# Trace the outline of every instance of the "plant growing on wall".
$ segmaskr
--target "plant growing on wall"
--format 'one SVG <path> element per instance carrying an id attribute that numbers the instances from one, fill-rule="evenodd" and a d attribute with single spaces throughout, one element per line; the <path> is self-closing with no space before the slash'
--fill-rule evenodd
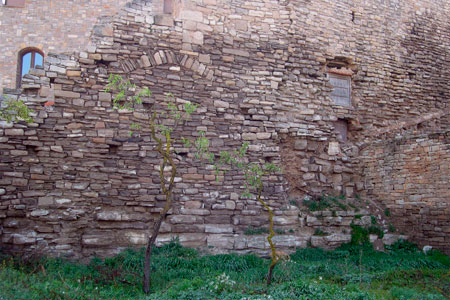
<path id="1" fill-rule="evenodd" d="M 272 163 L 267 163 L 263 161 L 254 162 L 250 162 L 247 156 L 247 152 L 249 144 L 245 141 L 240 148 L 230 152 L 225 151 L 221 151 L 218 158 L 214 160 L 214 155 L 208 153 L 208 157 L 210 161 L 215 161 L 215 167 L 217 175 L 221 171 L 226 171 L 232 168 L 236 168 L 242 171 L 245 179 L 243 197 L 250 197 L 255 196 L 259 203 L 268 211 L 269 217 L 269 235 L 267 236 L 267 240 L 270 246 L 272 259 L 268 269 L 267 278 L 267 285 L 271 285 L 273 270 L 279 261 L 284 258 L 285 254 L 277 251 L 275 245 L 272 240 L 275 234 L 273 216 L 274 218 L 274 213 L 272 209 L 263 198 L 262 194 L 264 187 L 263 181 L 266 176 L 282 171 L 279 167 Z"/>
<path id="2" fill-rule="evenodd" d="M 10 99 L 0 95 L 0 101 L 3 97 L 5 99 L 0 102 L 0 119 L 9 122 L 7 123 L 14 122 L 24 121 L 30 124 L 33 120 L 31 115 L 34 111 L 30 109 L 20 100 Z"/>
<path id="3" fill-rule="evenodd" d="M 174 182 L 177 174 L 177 167 L 173 147 L 177 140 L 173 133 L 176 131 L 177 127 L 181 125 L 190 119 L 192 113 L 197 109 L 197 105 L 187 102 L 180 106 L 175 104 L 175 100 L 173 94 L 166 94 L 167 107 L 160 107 L 156 104 L 151 105 L 147 112 L 149 116 L 148 126 L 152 140 L 156 143 L 155 151 L 159 154 L 161 161 L 159 168 L 160 185 L 162 193 L 165 197 L 165 204 L 158 218 L 154 224 L 149 236 L 145 253 L 143 289 L 145 293 L 150 293 L 150 281 L 151 261 L 152 251 L 159 233 L 162 222 L 166 219 L 168 212 L 172 206 Z M 113 108 L 120 110 L 125 109 L 130 110 L 134 110 L 136 106 L 141 105 L 144 97 L 150 97 L 151 93 L 147 87 L 137 92 L 136 86 L 128 80 L 124 80 L 120 75 L 110 75 L 106 91 L 114 93 L 113 102 Z M 197 141 L 193 144 L 198 146 L 202 149 L 206 149 L 209 143 L 203 135 L 201 135 L 201 142 Z M 142 125 L 135 123 L 131 123 L 131 130 L 140 130 Z M 170 176 L 166 178 L 165 169 L 170 166 Z M 130 131 L 131 136 L 134 131 Z"/>

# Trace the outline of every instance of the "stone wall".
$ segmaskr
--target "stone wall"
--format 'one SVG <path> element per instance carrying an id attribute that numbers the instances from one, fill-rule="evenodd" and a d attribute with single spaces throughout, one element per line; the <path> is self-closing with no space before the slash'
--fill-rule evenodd
<path id="1" fill-rule="evenodd" d="M 25 48 L 34 47 L 43 51 L 45 57 L 49 52 L 70 53 L 85 48 L 89 42 L 92 31 L 100 16 L 104 19 L 108 19 L 127 3 L 127 0 L 89 0 L 76 1 L 60 0 L 26 0 L 24 7 L 9 7 L 0 5 L 0 38 L 2 45 L 2 50 L 0 54 L 0 88 L 16 88 L 16 76 L 19 51 Z"/>
<path id="2" fill-rule="evenodd" d="M 132 112 L 112 110 L 112 96 L 104 91 L 110 74 L 120 74 L 140 87 L 149 87 L 154 93 L 153 102 L 163 105 L 165 92 L 173 92 L 178 103 L 189 101 L 199 104 L 200 110 L 176 135 L 195 137 L 200 129 L 205 131 L 213 151 L 230 150 L 248 140 L 251 160 L 263 159 L 282 165 L 284 172 L 267 178 L 264 196 L 276 212 L 276 225 L 281 233 L 277 242 L 285 248 L 304 247 L 308 243 L 330 247 L 349 240 L 349 223 L 367 222 L 378 207 L 365 203 L 364 193 L 367 173 L 360 171 L 367 160 L 360 160 L 362 146 L 377 140 L 382 132 L 399 124 L 419 126 L 417 119 L 426 116 L 422 131 L 439 131 L 449 128 L 448 105 L 450 94 L 448 79 L 450 29 L 446 17 L 450 5 L 445 1 L 358 1 L 356 8 L 351 1 L 226 1 L 212 0 L 179 2 L 173 14 L 162 14 L 153 1 L 134 0 L 112 18 L 99 20 L 93 33 L 91 45 L 72 55 L 48 54 L 44 68 L 33 70 L 23 81 L 23 91 L 6 90 L 12 96 L 25 100 L 36 112 L 35 123 L 8 125 L 1 131 L 1 194 L 0 216 L 2 245 L 6 248 L 42 248 L 49 252 L 80 256 L 112 254 L 129 245 L 142 245 L 146 241 L 147 229 L 161 209 L 162 203 L 158 183 L 158 160 L 147 130 L 138 137 L 130 138 L 128 134 L 131 122 L 146 123 L 145 110 Z M 206 247 L 220 251 L 266 251 L 264 237 L 243 235 L 249 228 L 266 226 L 267 216 L 255 199 L 241 199 L 243 175 L 235 172 L 216 178 L 210 167 L 197 163 L 181 144 L 177 144 L 179 171 L 175 190 L 176 204 L 163 227 L 159 242 L 167 241 L 177 235 L 185 245 Z M 327 75 L 330 70 L 352 74 L 352 106 L 335 106 L 329 95 L 332 89 Z M 316 197 L 322 194 L 345 195 L 348 212 L 335 207 L 328 211 L 312 213 L 301 206 L 303 197 Z M 347 120 L 349 127 L 348 142 L 339 141 L 334 126 L 338 119 Z M 327 237 L 313 237 L 316 228 L 327 231 Z"/>
<path id="3" fill-rule="evenodd" d="M 448 254 L 450 250 L 450 190 L 448 186 L 450 179 L 450 131 L 403 137 L 384 140 L 371 145 L 362 151 L 362 156 L 368 196 L 378 203 L 385 206 L 391 215 L 391 220 L 398 231 L 406 233 L 415 241 L 422 245 L 431 245 L 437 248 L 444 249 Z"/>

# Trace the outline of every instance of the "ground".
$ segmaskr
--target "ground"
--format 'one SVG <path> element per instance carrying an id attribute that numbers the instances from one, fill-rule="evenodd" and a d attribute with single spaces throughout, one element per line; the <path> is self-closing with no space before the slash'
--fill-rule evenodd
<path id="1" fill-rule="evenodd" d="M 141 299 L 153 300 L 158 299 L 234 299 L 238 300 L 257 299 L 334 299 L 450 299 L 450 257 L 434 251 L 424 254 L 408 242 L 399 242 L 390 247 L 387 252 L 376 252 L 368 247 L 358 247 L 347 245 L 330 252 L 312 248 L 300 249 L 276 267 L 273 284 L 267 288 L 264 283 L 269 260 L 252 255 L 203 255 L 196 250 L 182 247 L 175 241 L 156 250 L 152 265 L 152 294 L 148 296 L 143 294 L 141 286 L 142 281 L 143 251 L 129 249 L 114 258 L 102 259 L 95 258 L 87 265 L 61 259 L 47 258 L 34 258 L 20 259 L 2 255 L 0 267 L 0 299 Z"/>

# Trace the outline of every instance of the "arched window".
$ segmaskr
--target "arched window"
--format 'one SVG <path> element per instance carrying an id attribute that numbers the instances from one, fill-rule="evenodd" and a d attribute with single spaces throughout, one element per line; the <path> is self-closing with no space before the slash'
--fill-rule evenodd
<path id="1" fill-rule="evenodd" d="M 18 59 L 17 82 L 17 87 L 21 87 L 21 82 L 24 75 L 28 74 L 31 68 L 35 68 L 37 66 L 43 66 L 44 60 L 44 55 L 42 51 L 36 48 L 25 48 L 19 52 Z"/>

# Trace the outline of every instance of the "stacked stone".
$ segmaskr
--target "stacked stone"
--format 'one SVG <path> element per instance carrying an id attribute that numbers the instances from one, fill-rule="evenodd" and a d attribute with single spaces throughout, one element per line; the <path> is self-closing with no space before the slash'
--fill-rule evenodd
<path id="1" fill-rule="evenodd" d="M 449 90 L 441 78 L 449 68 L 433 69 L 436 64 L 448 65 L 445 56 L 435 56 L 436 51 L 447 52 L 438 42 L 449 40 L 450 33 L 444 29 L 427 37 L 434 25 L 446 22 L 444 14 L 422 16 L 411 3 L 400 9 L 396 1 L 379 1 L 375 4 L 362 3 L 358 11 L 349 5 L 326 0 L 296 4 L 291 1 L 220 1 L 186 2 L 183 9 L 171 15 L 159 13 L 151 1 L 133 0 L 114 18 L 104 18 L 94 27 L 92 44 L 74 55 L 48 55 L 43 69 L 33 70 L 24 80 L 24 91 L 17 96 L 36 110 L 35 123 L 28 126 L 17 124 L 1 130 L 1 179 L 2 190 L 0 212 L 2 245 L 11 248 L 25 245 L 29 249 L 42 247 L 48 252 L 79 256 L 111 255 L 128 246 L 145 244 L 149 227 L 164 205 L 159 185 L 159 160 L 146 125 L 148 117 L 144 108 L 152 104 L 163 106 L 167 101 L 163 93 L 172 92 L 178 104 L 190 101 L 199 105 L 199 111 L 174 136 L 195 138 L 201 130 L 211 140 L 211 151 L 232 150 L 248 140 L 250 160 L 257 161 L 261 159 L 281 165 L 284 172 L 265 178 L 264 198 L 275 211 L 275 224 L 281 233 L 276 239 L 277 245 L 290 250 L 311 244 L 331 248 L 350 239 L 350 224 L 356 216 L 351 212 L 333 212 L 310 213 L 288 203 L 289 196 L 301 199 L 306 195 L 345 194 L 350 200 L 369 188 L 374 194 L 373 199 L 402 199 L 407 191 L 399 190 L 390 196 L 381 188 L 386 183 L 370 176 L 380 171 L 382 180 L 387 178 L 382 167 L 391 168 L 392 161 L 378 159 L 385 149 L 375 147 L 364 151 L 364 159 L 360 160 L 362 140 L 374 141 L 373 129 L 390 126 L 399 119 L 407 120 L 437 109 L 446 109 Z M 175 144 L 179 175 L 175 180 L 175 204 L 162 228 L 158 244 L 178 236 L 185 246 L 207 247 L 211 251 L 268 252 L 264 235 L 245 236 L 247 228 L 267 227 L 268 216 L 256 199 L 242 199 L 243 174 L 236 170 L 217 176 L 210 165 L 201 164 L 180 144 Z M 129 79 L 139 88 L 148 87 L 155 96 L 144 101 L 143 108 L 135 111 L 113 110 L 112 105 L 113 94 L 105 91 L 109 74 L 119 74 Z M 344 60 L 353 71 L 353 106 L 347 107 L 334 105 L 329 95 L 332 88 L 327 79 L 328 63 Z M 338 119 L 349 120 L 349 142 L 339 142 L 333 126 Z M 411 20 L 420 28 L 420 36 L 432 49 L 432 56 L 422 55 L 426 49 L 413 44 L 416 34 L 409 33 Z M 414 64 L 427 66 L 417 79 L 410 75 L 404 61 L 411 60 L 410 51 L 415 51 Z M 414 207 L 392 207 L 396 214 L 428 214 Z M 446 241 L 448 234 L 415 226 L 428 232 L 426 238 Z M 433 129 L 441 130 L 449 124 L 445 114 L 438 117 Z M 141 124 L 144 128 L 139 136 L 129 137 L 131 123 Z M 448 153 L 444 146 L 431 166 L 436 167 Z M 313 236 L 315 229 L 326 229 L 330 234 L 324 237 Z M 439 200 L 433 202 L 432 216 L 442 207 Z M 406 38 L 391 33 L 392 26 L 403 32 Z M 364 207 L 363 217 L 370 215 L 372 207 Z M 386 43 L 393 43 L 392 50 L 386 48 Z M 411 19 L 402 19 L 404 11 Z M 440 183 L 429 177 L 432 184 Z"/>
<path id="2" fill-rule="evenodd" d="M 429 134 L 415 135 L 378 142 L 367 147 L 362 153 L 365 167 L 364 171 L 367 182 L 367 192 L 375 196 L 377 201 L 386 206 L 392 216 L 391 221 L 399 232 L 404 232 L 413 237 L 415 241 L 423 245 L 431 245 L 449 252 L 450 212 L 449 193 L 448 184 L 450 177 L 449 167 L 450 163 L 449 147 L 450 141 L 448 131 Z"/>

